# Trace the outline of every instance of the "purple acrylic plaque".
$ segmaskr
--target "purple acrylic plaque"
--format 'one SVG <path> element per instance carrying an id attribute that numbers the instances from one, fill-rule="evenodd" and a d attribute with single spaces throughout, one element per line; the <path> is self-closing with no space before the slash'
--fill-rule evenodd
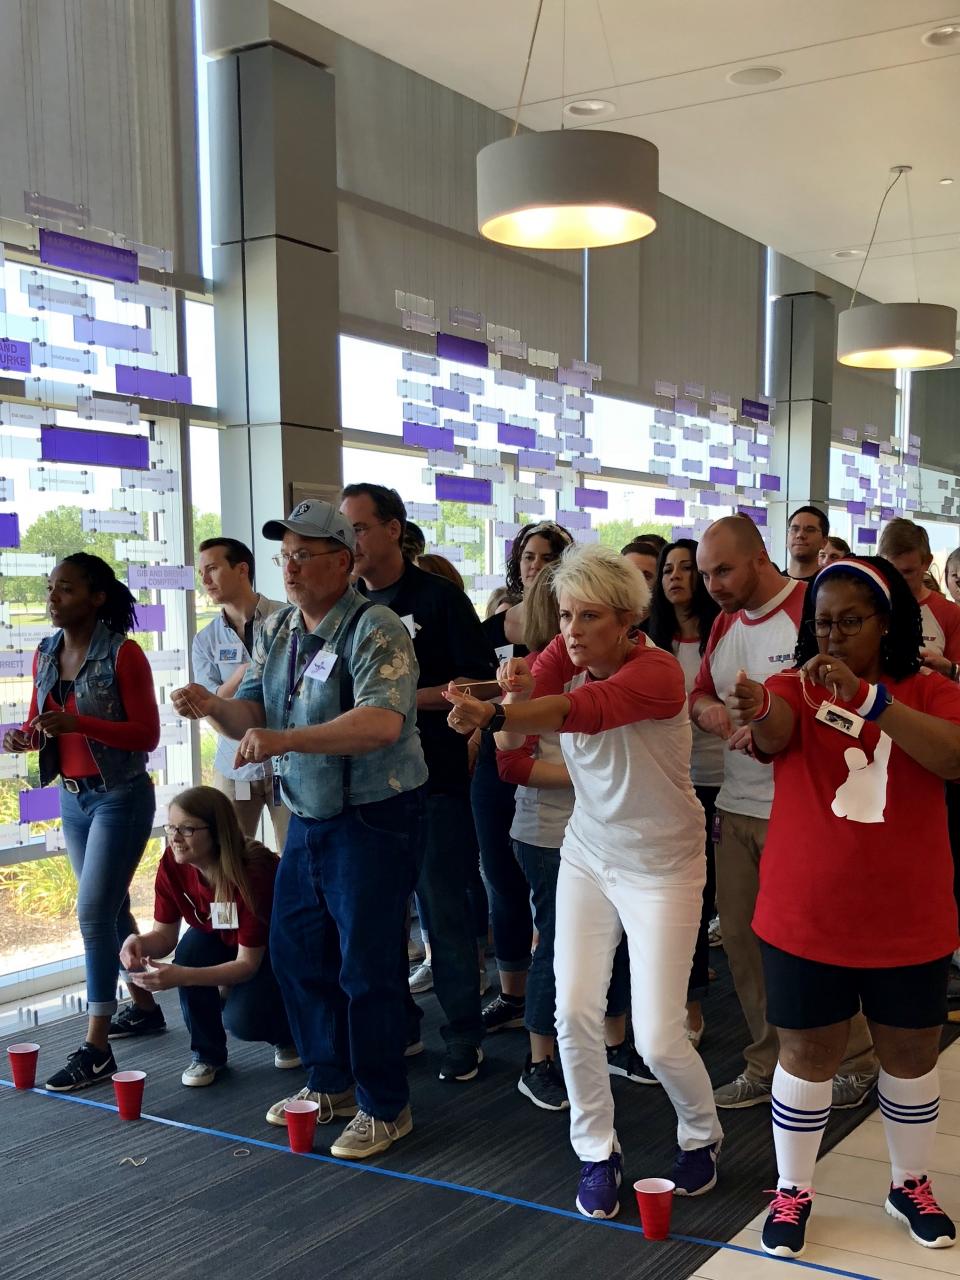
<path id="1" fill-rule="evenodd" d="M 695 400 L 682 397 L 675 398 L 674 412 L 688 416 L 697 416 L 698 412 L 698 406 Z"/>
<path id="2" fill-rule="evenodd" d="M 450 501 L 480 504 L 488 504 L 492 502 L 492 481 L 475 478 L 444 474 L 437 474 L 435 478 L 435 496 L 440 501 Z"/>
<path id="3" fill-rule="evenodd" d="M 137 632 L 162 632 L 166 629 L 165 606 L 158 604 L 151 605 L 135 604 L 136 619 L 133 630 Z"/>
<path id="4" fill-rule="evenodd" d="M 19 814 L 21 823 L 39 822 L 58 818 L 60 814 L 60 798 L 58 785 L 38 789 L 19 792 Z"/>
<path id="5" fill-rule="evenodd" d="M 847 514 L 865 516 L 866 506 L 865 501 L 847 501 L 846 506 Z"/>
<path id="6" fill-rule="evenodd" d="M 30 343 L 0 338 L 0 369 L 12 371 L 25 374 L 30 372 L 32 367 Z"/>
<path id="7" fill-rule="evenodd" d="M 450 429 L 403 421 L 403 439 L 405 444 L 426 449 L 451 450 L 455 449 L 454 432 Z"/>
<path id="8" fill-rule="evenodd" d="M 717 467 L 710 467 L 709 478 L 712 484 L 736 485 L 737 481 L 737 473 L 736 469 L 721 468 Z"/>
<path id="9" fill-rule="evenodd" d="M 591 526 L 591 515 L 587 512 L 558 509 L 557 514 L 557 522 L 566 528 L 571 529 L 589 529 Z"/>
<path id="10" fill-rule="evenodd" d="M 432 391 L 433 406 L 460 411 L 465 411 L 469 409 L 469 397 L 465 392 L 434 386 Z"/>
<path id="11" fill-rule="evenodd" d="M 881 507 L 880 514 L 882 520 L 889 520 L 893 519 L 896 513 L 894 507 Z"/>
<path id="12" fill-rule="evenodd" d="M 50 231 L 40 228 L 40 260 L 45 264 L 83 273 L 89 273 L 128 283 L 139 283 L 139 267 L 137 254 L 133 251 L 121 249 L 104 243 Z"/>
<path id="13" fill-rule="evenodd" d="M 767 512 L 766 508 L 747 505 L 742 505 L 738 507 L 738 514 L 749 518 L 758 526 L 765 527 L 767 524 Z"/>
<path id="14" fill-rule="evenodd" d="M 41 427 L 41 458 L 45 461 L 59 461 L 144 470 L 149 469 L 149 450 L 147 437 L 124 435 L 117 433 L 50 427 Z"/>
<path id="15" fill-rule="evenodd" d="M 151 331 L 147 328 L 94 319 L 87 316 L 75 316 L 73 320 L 73 334 L 75 342 L 105 346 L 117 349 L 134 351 L 143 354 L 153 353 L 153 340 Z"/>
<path id="16" fill-rule="evenodd" d="M 189 376 L 144 369 L 134 366 L 119 364 L 115 366 L 117 394 L 163 400 L 180 403 L 190 403 L 192 399 L 192 384 Z"/>
<path id="17" fill-rule="evenodd" d="M 866 456 L 879 457 L 880 451 L 878 443 L 864 440 L 861 444 L 861 453 Z"/>
<path id="18" fill-rule="evenodd" d="M 781 488 L 781 481 L 779 476 L 768 474 L 761 474 L 759 478 L 759 488 L 766 490 L 779 492 Z"/>
<path id="19" fill-rule="evenodd" d="M 678 517 L 683 518 L 685 515 L 685 503 L 681 500 L 677 500 L 661 498 L 655 498 L 655 514 L 658 516 Z"/>
<path id="20" fill-rule="evenodd" d="M 747 399 L 741 399 L 741 416 L 751 420 L 765 423 L 769 421 L 769 406 L 764 403 Z"/>
<path id="21" fill-rule="evenodd" d="M 858 544 L 876 545 L 878 538 L 878 533 L 875 529 L 860 528 L 857 532 L 857 540 Z"/>
<path id="22" fill-rule="evenodd" d="M 438 357 L 470 365 L 487 368 L 489 352 L 486 343 L 454 335 L 437 332 L 436 353 Z"/>
<path id="23" fill-rule="evenodd" d="M 519 468 L 531 470 L 556 470 L 556 458 L 553 454 L 543 451 L 520 450 L 517 456 Z"/>
<path id="24" fill-rule="evenodd" d="M 574 491 L 574 502 L 580 506 L 606 510 L 608 506 L 608 495 L 606 491 L 593 490 L 585 487 L 576 487 Z"/>
<path id="25" fill-rule="evenodd" d="M 499 444 L 517 446 L 524 449 L 533 448 L 536 444 L 537 431 L 508 423 L 500 422 L 497 429 Z"/>
<path id="26" fill-rule="evenodd" d="M 19 517 L 16 513 L 2 513 L 0 517 L 0 547 L 7 548 L 18 548 L 20 544 Z"/>

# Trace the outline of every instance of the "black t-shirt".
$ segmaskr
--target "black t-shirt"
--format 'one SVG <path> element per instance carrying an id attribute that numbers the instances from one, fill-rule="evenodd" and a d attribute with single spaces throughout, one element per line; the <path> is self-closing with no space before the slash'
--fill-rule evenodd
<path id="1" fill-rule="evenodd" d="M 499 660 L 511 657 L 526 657 L 529 651 L 524 645 L 513 643 L 507 640 L 505 633 L 505 621 L 506 611 L 501 611 L 484 620 L 482 627 L 488 642 Z"/>
<path id="2" fill-rule="evenodd" d="M 492 679 L 496 672 L 496 660 L 473 606 L 466 594 L 452 582 L 407 563 L 395 593 L 389 601 L 389 607 L 402 618 L 413 633 L 413 644 L 420 670 L 418 688 L 444 685 L 454 678 Z M 468 788 L 467 738 L 448 728 L 446 710 L 418 710 L 417 721 L 432 791 L 448 793 Z M 370 592 L 360 580 L 356 586 L 362 593 L 383 603 L 383 594 L 392 588 Z"/>

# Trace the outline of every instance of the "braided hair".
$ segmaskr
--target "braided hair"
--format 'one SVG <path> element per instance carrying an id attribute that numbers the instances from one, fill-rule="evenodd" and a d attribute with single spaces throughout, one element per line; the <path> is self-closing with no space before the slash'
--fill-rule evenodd
<path id="1" fill-rule="evenodd" d="M 886 558 L 878 556 L 860 556 L 849 562 L 850 568 L 846 568 L 848 561 L 836 561 L 819 573 L 806 592 L 795 654 L 795 663 L 799 668 L 820 652 L 817 639 L 810 623 L 815 615 L 818 582 L 825 576 L 831 580 L 841 579 L 855 583 L 867 593 L 878 612 L 888 619 L 888 630 L 880 644 L 880 661 L 883 672 L 897 680 L 916 674 L 921 666 L 919 651 L 923 644 L 923 637 L 920 607 L 902 575 Z M 890 602 L 854 567 L 858 563 L 868 566 L 885 580 L 890 590 Z"/>
<path id="2" fill-rule="evenodd" d="M 136 627 L 136 600 L 126 585 L 119 581 L 110 565 L 98 556 L 83 552 L 77 552 L 64 557 L 62 562 L 78 569 L 92 593 L 104 593 L 105 599 L 97 610 L 97 617 L 113 634 L 125 635 Z"/>

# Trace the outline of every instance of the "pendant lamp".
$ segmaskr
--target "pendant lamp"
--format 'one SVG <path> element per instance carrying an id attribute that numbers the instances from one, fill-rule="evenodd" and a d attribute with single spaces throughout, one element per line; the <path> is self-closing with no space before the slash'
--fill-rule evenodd
<path id="1" fill-rule="evenodd" d="M 850 307 L 838 315 L 837 359 L 841 364 L 859 368 L 888 370 L 930 368 L 953 361 L 956 353 L 957 313 L 952 307 L 918 301 L 914 302 L 855 305 L 858 291 L 886 198 L 901 177 L 910 172 L 912 166 L 900 165 L 891 170 L 895 175 L 882 197 L 868 248 L 858 276 Z M 912 216 L 911 212 L 910 239 L 913 244 Z M 914 270 L 916 279 L 916 259 L 914 253 Z"/>
<path id="2" fill-rule="evenodd" d="M 521 87 L 512 136 L 493 143 L 480 150 L 477 159 L 477 202 L 479 231 L 485 238 L 513 247 L 533 249 L 590 249 L 641 239 L 656 230 L 659 181 L 658 150 L 652 143 L 632 135 L 609 131 L 559 130 L 518 134 L 519 116 L 543 4 L 539 2 Z"/>

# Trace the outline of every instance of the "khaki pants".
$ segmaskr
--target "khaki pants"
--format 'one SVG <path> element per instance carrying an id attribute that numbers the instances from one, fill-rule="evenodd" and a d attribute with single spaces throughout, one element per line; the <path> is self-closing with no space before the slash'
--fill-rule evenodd
<path id="1" fill-rule="evenodd" d="M 274 830 L 278 851 L 282 854 L 286 838 L 290 812 L 282 803 L 273 805 L 273 778 L 249 781 L 250 798 L 238 800 L 236 796 L 236 781 L 214 771 L 214 786 L 232 801 L 242 830 L 249 839 L 256 836 L 261 816 L 266 807 Z"/>
<path id="2" fill-rule="evenodd" d="M 779 1047 L 776 1029 L 767 1022 L 764 980 L 759 942 L 751 927 L 759 886 L 759 865 L 768 824 L 766 820 L 719 810 L 720 838 L 716 845 L 717 905 L 724 947 L 732 974 L 736 992 L 753 1041 L 744 1050 L 745 1074 L 752 1079 L 770 1081 L 777 1063 Z M 846 1057 L 837 1074 L 877 1071 L 878 1065 L 865 1017 L 860 1013 L 852 1019 Z"/>

